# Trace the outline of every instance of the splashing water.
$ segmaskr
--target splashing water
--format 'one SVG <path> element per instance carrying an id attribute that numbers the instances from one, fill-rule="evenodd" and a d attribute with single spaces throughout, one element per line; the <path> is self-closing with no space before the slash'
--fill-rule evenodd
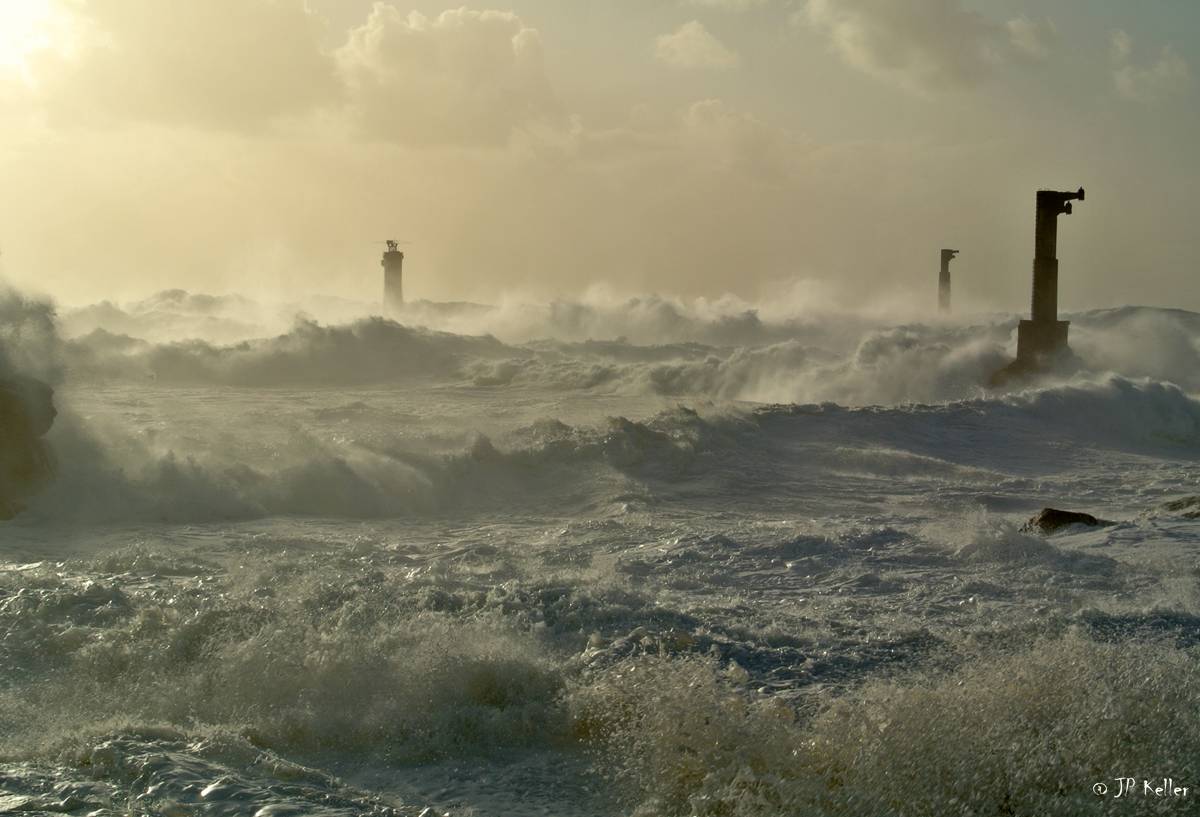
<path id="1" fill-rule="evenodd" d="M 54 384 L 61 414 L 47 436 L 59 474 L 0 535 L 0 810 L 108 814 L 800 815 L 1129 814 L 1163 806 L 1095 795 L 1092 785 L 1128 776 L 1200 785 L 1197 656 L 1200 641 L 1200 583 L 1194 570 L 1200 441 L 1200 315 L 1131 307 L 1070 316 L 1083 373 L 1008 394 L 979 386 L 1011 353 L 1015 320 L 999 316 L 955 323 L 904 323 L 803 305 L 598 296 L 549 304 L 413 304 L 397 323 L 345 302 L 284 306 L 171 291 L 134 304 L 103 304 L 63 314 L 12 293 L 2 303 L 1 371 Z M 1120 524 L 1035 537 L 1017 525 L 1045 505 L 1085 510 Z"/>

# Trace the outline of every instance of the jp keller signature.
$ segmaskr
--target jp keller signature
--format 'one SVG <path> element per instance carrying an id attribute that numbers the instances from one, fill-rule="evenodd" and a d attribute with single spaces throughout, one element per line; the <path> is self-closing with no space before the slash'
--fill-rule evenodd
<path id="1" fill-rule="evenodd" d="M 1172 778 L 1144 779 L 1129 777 L 1113 778 L 1112 785 L 1106 782 L 1098 782 L 1091 788 L 1097 796 L 1111 796 L 1115 799 L 1136 797 L 1155 798 L 1187 798 L 1195 792 L 1193 787 L 1181 786 Z"/>

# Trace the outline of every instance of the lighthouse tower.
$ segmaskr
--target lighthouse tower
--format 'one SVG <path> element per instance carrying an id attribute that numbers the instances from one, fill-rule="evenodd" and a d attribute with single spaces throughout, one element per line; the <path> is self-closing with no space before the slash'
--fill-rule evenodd
<path id="1" fill-rule="evenodd" d="M 398 249 L 398 242 L 390 239 L 387 243 L 387 250 L 384 254 L 381 263 L 384 270 L 384 283 L 383 310 L 385 316 L 395 316 L 401 311 L 404 304 L 403 289 L 403 271 L 404 253 Z"/>
<path id="2" fill-rule="evenodd" d="M 951 282 L 950 263 L 960 252 L 952 249 L 941 249 L 941 262 L 939 278 L 939 311 L 943 313 L 949 313 L 951 309 Z"/>

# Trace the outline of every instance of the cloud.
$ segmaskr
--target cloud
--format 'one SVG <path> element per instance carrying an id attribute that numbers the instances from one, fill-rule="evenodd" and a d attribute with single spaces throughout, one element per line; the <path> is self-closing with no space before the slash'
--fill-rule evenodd
<path id="1" fill-rule="evenodd" d="M 674 68 L 683 69 L 728 69 L 736 67 L 740 61 L 739 55 L 723 44 L 698 21 L 694 20 L 684 24 L 672 33 L 659 36 L 656 41 L 655 53 L 658 60 Z"/>
<path id="2" fill-rule="evenodd" d="M 772 0 L 680 0 L 680 5 L 685 6 L 706 8 L 732 12 L 743 12 L 766 5 Z"/>
<path id="3" fill-rule="evenodd" d="M 379 140 L 421 146 L 503 145 L 513 131 L 556 116 L 557 104 L 545 73 L 540 35 L 512 12 L 455 9 L 431 18 L 415 12 L 406 16 L 389 4 L 376 2 L 364 22 L 339 39 L 303 0 L 207 0 L 172 4 L 155 0 L 58 0 L 71 15 L 78 42 L 69 53 L 45 51 L 31 63 L 39 101 L 58 123 L 79 125 L 149 123 L 246 132 L 263 131 L 287 119 L 300 120 L 322 114 L 335 127 Z"/>
<path id="4" fill-rule="evenodd" d="M 1029 58 L 1040 61 L 1049 58 L 1053 47 L 1057 40 L 1057 29 L 1054 23 L 1046 17 L 1037 21 L 1022 15 L 1005 23 L 1012 46 L 1019 53 Z"/>
<path id="5" fill-rule="evenodd" d="M 557 114 L 557 104 L 545 73 L 540 35 L 513 13 L 497 11 L 449 10 L 432 19 L 416 12 L 404 16 L 392 5 L 376 3 L 366 23 L 350 32 L 349 40 L 336 54 L 340 73 L 347 85 L 352 110 L 365 131 L 374 137 L 406 144 L 498 145 L 507 143 L 513 131 Z"/>
<path id="6" fill-rule="evenodd" d="M 624 121 L 608 129 L 591 129 L 576 119 L 573 128 L 556 131 L 553 138 L 544 138 L 539 134 L 521 144 L 528 155 L 558 163 L 560 167 L 587 168 L 609 174 L 618 166 L 636 165 L 639 169 L 627 183 L 634 188 L 646 181 L 642 175 L 648 168 L 669 166 L 688 174 L 734 176 L 758 184 L 787 182 L 799 158 L 813 149 L 806 137 L 765 121 L 721 98 L 698 99 L 680 108 L 654 107 L 642 104 L 633 107 Z"/>
<path id="7" fill-rule="evenodd" d="M 737 172 L 751 178 L 779 181 L 789 176 L 789 165 L 801 143 L 799 139 L 782 129 L 769 125 L 751 114 L 738 110 L 721 99 L 708 99 L 695 102 L 687 108 L 682 118 L 682 145 L 701 152 L 714 166 Z"/>
<path id="8" fill-rule="evenodd" d="M 1126 64 L 1131 60 L 1133 48 L 1132 39 L 1124 30 L 1118 29 L 1113 31 L 1110 40 L 1110 54 L 1112 62 L 1116 65 Z"/>
<path id="9" fill-rule="evenodd" d="M 1169 45 L 1162 46 L 1157 59 L 1153 63 L 1139 64 L 1134 61 L 1134 46 L 1131 37 L 1123 30 L 1118 29 L 1111 34 L 1110 57 L 1113 68 L 1114 87 L 1119 95 L 1130 100 L 1149 101 L 1185 91 L 1191 84 L 1190 64 Z"/>
<path id="10" fill-rule="evenodd" d="M 69 54 L 46 50 L 31 58 L 30 71 L 39 93 L 58 120 L 76 123 L 98 119 L 143 120 L 240 130 L 253 129 L 282 117 L 306 113 L 319 106 L 336 103 L 339 90 L 331 59 L 321 51 L 322 21 L 307 10 L 303 0 L 206 0 L 202 2 L 164 3 L 157 0 L 94 0 L 63 5 L 79 35 Z"/>
<path id="11" fill-rule="evenodd" d="M 994 69 L 1014 55 L 1045 60 L 1054 38 L 1054 24 L 1048 20 L 1034 21 L 1022 16 L 1001 24 L 963 7 L 961 0 L 809 0 L 795 19 L 826 36 L 837 54 L 850 66 L 914 92 L 925 93 L 973 87 L 986 78 Z"/>

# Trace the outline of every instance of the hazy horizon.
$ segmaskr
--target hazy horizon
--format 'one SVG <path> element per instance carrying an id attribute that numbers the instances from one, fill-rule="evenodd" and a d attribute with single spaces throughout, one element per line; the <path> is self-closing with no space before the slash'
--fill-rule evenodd
<path id="1" fill-rule="evenodd" d="M 1195 83 L 1200 7 L 1171 1 L 1136 7 L 1119 3 L 935 0 L 916 7 L 893 0 L 622 0 L 602 5 L 526 0 L 454 8 L 438 3 L 233 0 L 169 6 L 144 0 L 16 0 L 0 8 L 0 175 L 0 277 L 69 305 L 136 297 L 165 289 L 294 297 L 322 294 L 368 300 L 378 293 L 381 240 L 409 240 L 406 289 L 412 298 L 493 302 L 513 293 L 540 298 L 581 293 L 597 283 L 618 292 L 766 299 L 802 280 L 847 302 L 866 296 L 933 302 L 938 248 L 956 247 L 955 300 L 1010 313 L 1027 309 L 1035 188 L 1086 186 L 1089 199 L 1060 227 L 1061 303 L 1068 310 L 1137 303 L 1200 309 L 1200 291 L 1191 283 L 1200 265 L 1186 193 L 1198 180 L 1193 151 L 1200 129 Z"/>

